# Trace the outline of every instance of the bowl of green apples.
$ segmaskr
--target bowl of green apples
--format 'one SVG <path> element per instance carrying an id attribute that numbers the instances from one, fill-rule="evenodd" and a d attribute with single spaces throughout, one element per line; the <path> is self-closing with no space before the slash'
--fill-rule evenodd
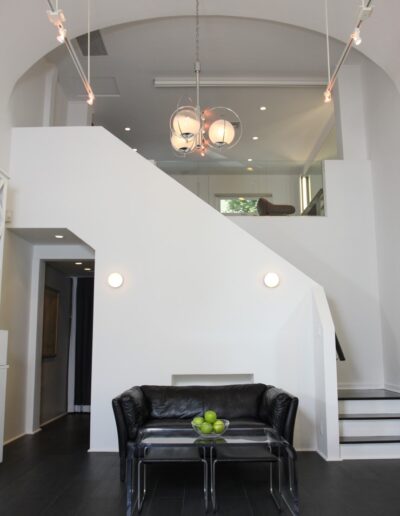
<path id="1" fill-rule="evenodd" d="M 203 416 L 197 416 L 193 419 L 191 423 L 194 430 L 198 435 L 204 438 L 215 438 L 219 437 L 225 433 L 229 426 L 229 421 L 225 419 L 219 419 L 216 412 L 212 410 L 207 410 Z"/>

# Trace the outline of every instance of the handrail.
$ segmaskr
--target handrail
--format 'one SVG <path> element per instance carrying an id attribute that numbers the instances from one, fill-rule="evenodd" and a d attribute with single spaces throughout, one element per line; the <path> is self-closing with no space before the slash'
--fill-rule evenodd
<path id="1" fill-rule="evenodd" d="M 337 335 L 335 334 L 336 352 L 339 361 L 345 361 L 346 359 L 342 348 L 338 339 Z"/>
<path id="2" fill-rule="evenodd" d="M 324 197 L 324 191 L 322 187 L 315 195 L 313 198 L 303 211 L 301 215 L 309 215 L 311 211 L 315 208 L 315 214 L 313 212 L 313 215 L 320 215 L 321 214 L 321 210 L 320 203 L 323 199 Z"/>

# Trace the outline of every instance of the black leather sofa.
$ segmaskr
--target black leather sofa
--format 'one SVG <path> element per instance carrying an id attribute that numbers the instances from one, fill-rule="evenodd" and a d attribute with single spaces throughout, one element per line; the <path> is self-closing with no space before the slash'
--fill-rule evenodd
<path id="1" fill-rule="evenodd" d="M 293 443 L 293 435 L 298 403 L 297 398 L 278 388 L 261 384 L 244 384 L 240 385 L 212 386 L 149 386 L 133 387 L 111 401 L 117 426 L 119 448 L 121 481 L 125 479 L 126 460 L 128 443 L 133 443 L 144 434 L 156 432 L 170 433 L 178 431 L 192 433 L 191 420 L 209 409 L 216 410 L 218 417 L 230 420 L 229 432 L 245 432 L 265 428 L 273 428 L 291 444 Z"/>

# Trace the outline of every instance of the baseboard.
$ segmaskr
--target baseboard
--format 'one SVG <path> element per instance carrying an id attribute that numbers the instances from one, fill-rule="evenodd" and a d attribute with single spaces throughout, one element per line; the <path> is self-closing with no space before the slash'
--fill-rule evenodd
<path id="1" fill-rule="evenodd" d="M 344 460 L 340 457 L 336 458 L 329 458 L 322 452 L 318 450 L 315 450 L 316 453 L 327 462 L 340 462 Z"/>
<path id="2" fill-rule="evenodd" d="M 384 389 L 385 387 L 385 389 L 400 393 L 400 385 L 388 383 L 385 383 Z"/>
<path id="3" fill-rule="evenodd" d="M 64 417 L 67 415 L 67 412 L 64 413 L 53 418 L 45 422 L 41 423 L 41 427 L 44 427 L 51 423 Z"/>
<path id="4" fill-rule="evenodd" d="M 25 433 L 21 433 L 23 434 L 20 434 L 4 442 L 4 446 L 5 445 L 9 444 L 25 436 L 26 435 L 28 435 Z"/>
<path id="5" fill-rule="evenodd" d="M 91 409 L 91 406 L 89 405 L 81 406 L 83 405 L 75 405 L 74 404 L 72 412 L 70 409 L 68 412 L 68 413 L 73 414 L 86 413 L 90 413 Z"/>
<path id="6" fill-rule="evenodd" d="M 338 389 L 348 389 L 355 390 L 376 389 L 381 389 L 386 388 L 384 384 L 369 384 L 349 383 L 338 383 Z"/>
<path id="7" fill-rule="evenodd" d="M 118 449 L 117 448 L 113 449 L 102 449 L 90 448 L 88 451 L 88 453 L 118 453 Z"/>

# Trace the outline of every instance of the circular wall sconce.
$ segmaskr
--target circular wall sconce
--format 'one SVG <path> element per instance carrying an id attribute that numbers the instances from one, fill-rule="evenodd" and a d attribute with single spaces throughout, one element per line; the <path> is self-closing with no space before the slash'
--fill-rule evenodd
<path id="1" fill-rule="evenodd" d="M 278 274 L 274 272 L 269 272 L 265 275 L 264 279 L 264 283 L 267 287 L 272 288 L 274 288 L 278 286 L 280 282 L 280 279 Z"/>
<path id="2" fill-rule="evenodd" d="M 120 273 L 114 272 L 115 273 L 111 273 L 108 277 L 108 284 L 113 288 L 118 288 L 122 286 L 124 279 L 122 275 Z"/>

